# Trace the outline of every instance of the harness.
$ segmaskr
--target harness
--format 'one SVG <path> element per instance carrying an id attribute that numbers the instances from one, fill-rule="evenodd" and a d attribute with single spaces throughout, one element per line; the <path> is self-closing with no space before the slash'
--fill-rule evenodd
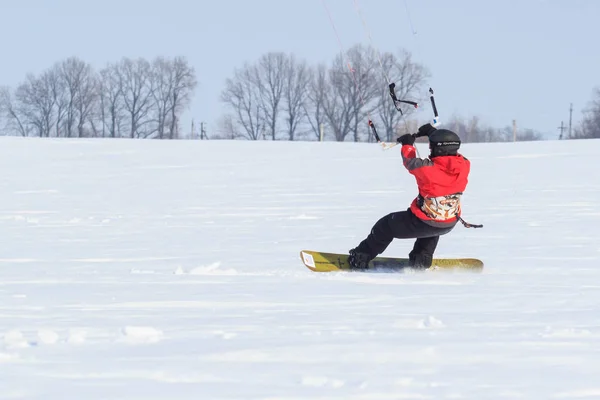
<path id="1" fill-rule="evenodd" d="M 426 198 L 419 193 L 417 199 L 417 204 L 420 210 L 428 217 L 436 221 L 443 221 L 455 217 L 467 228 L 482 228 L 484 225 L 471 224 L 463 220 L 460 215 L 461 213 L 461 207 L 460 200 L 463 193 L 461 191 L 453 194 L 429 198 Z"/>

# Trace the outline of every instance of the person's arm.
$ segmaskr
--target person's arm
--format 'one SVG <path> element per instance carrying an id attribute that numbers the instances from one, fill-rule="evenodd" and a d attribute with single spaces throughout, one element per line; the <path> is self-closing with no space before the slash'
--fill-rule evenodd
<path id="1" fill-rule="evenodd" d="M 419 173 L 418 169 L 423 167 L 432 166 L 433 162 L 429 159 L 416 158 L 416 150 L 414 146 L 414 143 L 417 137 L 428 136 L 437 130 L 434 126 L 429 123 L 420 126 L 417 133 L 413 134 L 407 134 L 400 136 L 397 140 L 397 142 L 402 144 L 401 152 L 404 165 L 410 173 L 414 175 Z"/>
<path id="2" fill-rule="evenodd" d="M 405 143 L 407 144 L 403 144 L 401 150 L 401 154 L 403 159 L 403 163 L 407 170 L 412 174 L 416 176 L 422 173 L 420 169 L 424 167 L 433 166 L 433 162 L 429 159 L 422 159 L 416 157 L 416 150 L 414 146 L 414 138 L 412 144 Z"/>

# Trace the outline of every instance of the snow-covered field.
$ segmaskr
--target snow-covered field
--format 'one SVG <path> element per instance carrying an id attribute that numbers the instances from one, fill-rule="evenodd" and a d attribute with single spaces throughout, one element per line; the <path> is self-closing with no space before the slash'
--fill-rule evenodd
<path id="1" fill-rule="evenodd" d="M 377 219 L 388 212 L 405 209 L 417 192 L 414 180 L 402 167 L 398 147 L 384 152 L 375 144 L 285 142 L 53 140 L 0 138 L 0 398 L 5 399 L 340 399 L 535 399 L 600 397 L 600 141 L 549 142 L 464 145 L 463 152 L 472 162 L 472 173 L 463 206 L 465 220 L 486 225 L 478 230 L 459 227 L 441 240 L 436 256 L 480 257 L 486 264 L 483 274 L 451 273 L 392 274 L 312 273 L 300 263 L 299 250 L 310 249 L 344 252 L 359 243 Z M 396 240 L 383 255 L 406 256 L 413 242 Z M 423 156 L 427 145 L 418 145 Z"/>

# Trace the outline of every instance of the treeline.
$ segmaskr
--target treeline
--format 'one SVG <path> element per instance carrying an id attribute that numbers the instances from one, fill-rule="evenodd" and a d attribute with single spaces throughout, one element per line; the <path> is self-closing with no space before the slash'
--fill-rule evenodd
<path id="1" fill-rule="evenodd" d="M 217 139 L 284 140 L 373 141 L 373 135 L 367 124 L 368 118 L 373 121 L 382 140 L 389 141 L 406 132 L 414 132 L 422 122 L 414 118 L 415 109 L 410 105 L 402 103 L 403 114 L 397 111 L 389 95 L 388 82 L 395 82 L 397 98 L 427 104 L 427 82 L 431 74 L 426 67 L 412 60 L 410 53 L 402 50 L 380 54 L 370 46 L 356 45 L 328 62 L 311 65 L 290 53 L 270 52 L 233 70 L 231 77 L 225 81 L 219 100 L 227 107 L 227 113 L 218 120 L 218 128 L 207 135 L 203 127 L 200 138 Z M 152 60 L 124 58 L 97 71 L 85 61 L 72 57 L 56 64 L 37 75 L 29 73 L 16 88 L 0 87 L 0 134 L 45 137 L 85 137 L 177 139 L 196 136 L 181 130 L 181 115 L 190 102 L 197 86 L 196 70 L 182 57 L 170 58 L 158 57 Z M 456 131 L 465 142 L 487 142 L 543 139 L 542 133 L 531 129 L 486 126 L 477 117 L 469 118 L 444 119 L 443 126 Z M 600 138 L 600 88 L 597 88 L 585 110 L 582 122 L 574 127 L 571 138 Z"/>
<path id="2" fill-rule="evenodd" d="M 91 65 L 73 56 L 56 64 L 38 75 L 30 74 L 16 88 L 0 87 L 0 119 L 3 123 L 3 134 L 26 136 L 51 137 L 88 137 L 176 139 L 179 135 L 180 115 L 191 99 L 197 83 L 194 68 L 182 57 L 171 59 L 159 57 L 152 60 L 123 58 L 120 62 L 108 65 L 96 72 Z"/>
<path id="3" fill-rule="evenodd" d="M 467 120 L 459 117 L 451 117 L 449 121 L 443 124 L 444 127 L 452 130 L 458 134 L 464 142 L 499 142 L 522 141 L 530 141 L 543 140 L 544 138 L 540 132 L 533 129 L 527 128 L 522 129 L 520 128 L 515 129 L 513 126 L 497 127 L 493 127 L 482 123 L 478 117 L 473 117 Z"/>
<path id="4" fill-rule="evenodd" d="M 318 140 L 323 132 L 324 140 L 346 141 L 370 141 L 374 139 L 366 121 L 371 119 L 377 127 L 379 136 L 385 140 L 393 140 L 397 135 L 402 116 L 395 108 L 389 94 L 388 80 L 395 82 L 397 98 L 417 101 L 427 100 L 423 95 L 429 72 L 424 66 L 413 61 L 409 53 L 402 51 L 397 54 L 386 52 L 379 56 L 373 48 L 356 45 L 348 50 L 344 56 L 339 55 L 329 64 L 309 65 L 306 61 L 297 59 L 293 54 L 274 52 L 264 54 L 255 63 L 248 63 L 234 70 L 233 76 L 226 81 L 220 100 L 228 107 L 229 113 L 221 119 L 217 138 L 260 140 Z M 404 116 L 408 117 L 415 111 L 411 105 L 403 108 Z"/>
<path id="5" fill-rule="evenodd" d="M 275 52 L 265 54 L 253 63 L 247 63 L 234 71 L 221 95 L 222 102 L 228 107 L 229 113 L 221 119 L 218 133 L 212 138 L 223 139 L 275 140 L 319 140 L 323 133 L 323 140 L 348 141 L 374 141 L 367 123 L 367 117 L 373 121 L 382 140 L 391 141 L 405 132 L 415 132 L 420 123 L 410 117 L 416 110 L 410 105 L 402 104 L 403 117 L 396 109 L 389 95 L 388 82 L 395 82 L 397 98 L 420 102 L 428 102 L 426 82 L 430 75 L 426 67 L 413 61 L 408 51 L 400 51 L 398 55 L 387 52 L 379 56 L 373 48 L 355 44 L 346 54 L 335 57 L 330 64 L 309 65 L 291 54 Z M 477 118 L 466 121 L 456 118 L 443 125 L 454 130 L 467 142 L 514 141 L 513 127 L 495 128 L 482 125 Z M 539 140 L 543 137 L 538 131 L 519 129 L 516 134 L 517 140 Z"/>

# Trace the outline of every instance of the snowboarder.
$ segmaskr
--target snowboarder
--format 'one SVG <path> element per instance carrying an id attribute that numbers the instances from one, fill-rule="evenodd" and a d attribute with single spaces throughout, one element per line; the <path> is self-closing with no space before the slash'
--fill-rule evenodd
<path id="1" fill-rule="evenodd" d="M 371 260 L 383 252 L 394 239 L 403 239 L 416 238 L 413 249 L 409 254 L 410 266 L 416 269 L 425 269 L 431 267 L 434 253 L 441 235 L 449 233 L 461 218 L 461 196 L 467 185 L 470 168 L 470 162 L 458 152 L 461 142 L 457 134 L 449 130 L 436 128 L 429 123 L 420 127 L 417 134 L 406 134 L 398 138 L 397 142 L 402 144 L 401 151 L 404 166 L 416 179 L 418 187 L 418 195 L 406 211 L 393 212 L 379 219 L 372 228 L 368 236 L 355 248 L 350 250 L 348 261 L 353 269 L 366 269 Z M 414 143 L 417 136 L 428 136 L 429 140 L 430 156 L 424 159 L 417 158 Z"/>

